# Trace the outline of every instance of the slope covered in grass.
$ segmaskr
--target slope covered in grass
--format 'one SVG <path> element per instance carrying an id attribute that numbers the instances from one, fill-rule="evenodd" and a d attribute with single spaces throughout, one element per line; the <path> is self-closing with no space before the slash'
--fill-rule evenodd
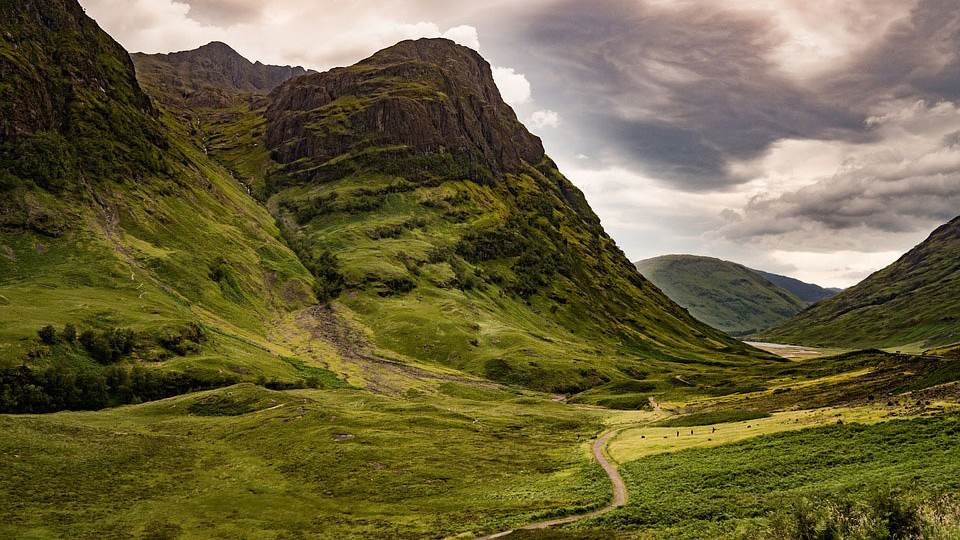
<path id="1" fill-rule="evenodd" d="M 329 293 L 351 309 L 371 329 L 378 345 L 424 361 L 447 365 L 498 380 L 559 392 L 574 392 L 615 379 L 629 378 L 629 371 L 700 362 L 732 365 L 762 360 L 764 355 L 696 321 L 637 273 L 605 232 L 584 198 L 544 154 L 540 141 L 525 129 L 499 95 L 486 62 L 473 51 L 446 40 L 405 41 L 355 65 L 289 80 L 273 93 L 266 114 L 266 142 L 276 163 L 265 182 L 269 205 L 291 243 L 320 281 L 329 281 Z"/>
<path id="2" fill-rule="evenodd" d="M 312 277 L 284 243 L 273 220 L 222 167 L 207 158 L 189 139 L 181 124 L 157 110 L 139 88 L 128 54 L 88 18 L 73 0 L 29 0 L 0 6 L 0 157 L 0 369 L 26 363 L 32 370 L 63 369 L 95 386 L 107 367 L 141 367 L 145 372 L 164 371 L 190 372 L 185 389 L 211 378 L 218 382 L 264 377 L 294 380 L 299 374 L 263 343 L 270 319 L 313 303 Z M 38 339 L 38 330 L 50 324 L 54 328 L 48 339 Z M 20 380 L 15 372 L 5 372 L 5 381 Z M 107 390 L 112 395 L 120 391 L 120 382 Z"/>
<path id="3" fill-rule="evenodd" d="M 833 298 L 816 304 L 785 323 L 762 334 L 766 340 L 797 344 L 845 347 L 906 347 L 919 350 L 960 342 L 960 270 L 960 217 L 936 229 L 928 238 L 885 269 L 879 271 Z"/>
<path id="4" fill-rule="evenodd" d="M 783 322 L 803 309 L 807 304 L 789 291 L 772 283 L 755 271 L 735 263 L 714 258 L 689 255 L 667 255 L 637 262 L 636 266 L 640 273 L 658 287 L 672 300 L 687 309 L 699 320 L 716 328 L 735 335 L 745 335 Z"/>

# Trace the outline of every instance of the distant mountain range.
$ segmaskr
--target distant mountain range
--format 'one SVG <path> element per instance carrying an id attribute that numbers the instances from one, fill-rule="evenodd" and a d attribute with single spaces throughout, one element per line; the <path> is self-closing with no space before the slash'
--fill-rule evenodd
<path id="1" fill-rule="evenodd" d="M 927 239 L 889 266 L 873 274 L 858 284 L 830 299 L 817 303 L 790 320 L 762 334 L 766 339 L 787 343 L 855 348 L 872 347 L 903 347 L 916 350 L 960 342 L 960 229 L 960 216 L 935 230 Z"/>
<path id="2" fill-rule="evenodd" d="M 637 269 L 673 300 L 690 311 L 694 317 L 716 328 L 734 335 L 746 335 L 784 322 L 814 302 L 835 295 L 840 289 L 827 289 L 789 277 L 751 269 L 736 263 L 709 257 L 690 255 L 668 255 L 636 262 Z"/>

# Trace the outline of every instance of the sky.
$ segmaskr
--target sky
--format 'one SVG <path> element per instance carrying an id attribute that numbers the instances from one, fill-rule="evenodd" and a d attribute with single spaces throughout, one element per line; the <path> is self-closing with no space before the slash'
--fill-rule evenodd
<path id="1" fill-rule="evenodd" d="M 360 0 L 79 0 L 91 17 L 131 52 L 167 52 L 194 48 L 214 40 L 225 41 L 250 60 L 322 70 L 351 64 L 403 39 L 443 36 L 478 50 L 491 63 L 500 92 L 571 180 L 582 189 L 607 230 L 632 261 L 675 252 L 718 257 L 827 286 L 848 287 L 891 262 L 960 212 L 960 13 L 955 0 Z"/>

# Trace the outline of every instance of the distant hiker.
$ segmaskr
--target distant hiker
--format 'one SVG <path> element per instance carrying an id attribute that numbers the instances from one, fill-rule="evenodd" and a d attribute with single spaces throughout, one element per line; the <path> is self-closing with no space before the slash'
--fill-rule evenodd
<path id="1" fill-rule="evenodd" d="M 677 438 L 678 437 L 680 436 L 680 432 L 678 430 L 676 433 Z"/>
<path id="2" fill-rule="evenodd" d="M 694 434 L 694 430 L 691 430 L 690 433 L 692 435 Z"/>

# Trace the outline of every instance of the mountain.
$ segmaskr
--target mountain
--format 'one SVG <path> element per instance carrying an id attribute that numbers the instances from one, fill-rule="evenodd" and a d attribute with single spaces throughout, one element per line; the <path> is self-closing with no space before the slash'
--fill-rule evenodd
<path id="1" fill-rule="evenodd" d="M 784 322 L 808 305 L 789 291 L 773 283 L 757 272 L 736 263 L 708 257 L 688 255 L 668 255 L 636 262 L 636 269 L 674 301 L 689 310 L 693 316 L 713 327 L 734 335 L 745 335 Z"/>
<path id="2" fill-rule="evenodd" d="M 857 285 L 828 300 L 816 304 L 785 323 L 764 333 L 764 338 L 785 343 L 855 348 L 872 347 L 902 347 L 923 349 L 960 341 L 960 262 L 960 217 L 936 229 L 928 238 L 888 267 L 873 274 Z"/>
<path id="3" fill-rule="evenodd" d="M 302 378 L 295 366 L 282 363 L 266 344 L 267 323 L 315 303 L 312 277 L 285 243 L 273 219 L 226 170 L 203 154 L 178 121 L 153 104 L 139 86 L 129 54 L 97 26 L 74 0 L 33 0 L 0 3 L 0 288 L 0 408 L 9 411 L 44 411 L 62 408 L 88 408 L 147 399 L 259 377 L 290 381 Z"/>
<path id="4" fill-rule="evenodd" d="M 801 300 L 810 304 L 835 296 L 840 293 L 843 289 L 837 288 L 825 288 L 817 285 L 804 282 L 797 279 L 759 270 L 752 270 L 777 286 L 788 291 Z"/>
<path id="5" fill-rule="evenodd" d="M 263 195 L 292 245 L 316 276 L 329 276 L 331 294 L 356 314 L 382 347 L 428 363 L 450 366 L 496 380 L 565 393 L 603 383 L 635 365 L 659 366 L 672 361 L 742 362 L 746 358 L 760 358 L 756 352 L 695 320 L 639 275 L 603 229 L 580 191 L 557 170 L 538 138 L 528 132 L 498 93 L 489 64 L 473 51 L 443 38 L 402 42 L 352 66 L 290 79 L 269 95 L 264 140 L 271 162 Z"/>
<path id="6" fill-rule="evenodd" d="M 242 381 L 272 381 L 275 386 L 303 384 L 307 374 L 336 385 L 338 375 L 383 392 L 398 392 L 425 373 L 456 371 L 539 389 L 571 393 L 634 377 L 665 378 L 703 366 L 753 365 L 771 358 L 699 323 L 634 272 L 577 189 L 562 176 L 499 95 L 488 64 L 474 52 L 444 40 L 404 42 L 352 67 L 290 78 L 266 96 L 263 92 L 290 73 L 239 60 L 228 47 L 216 44 L 185 54 L 135 59 L 142 67 L 138 78 L 130 56 L 70 0 L 33 0 L 2 5 L 0 72 L 3 101 L 0 148 L 0 256 L 0 344 L 4 370 L 23 363 L 28 373 L 10 372 L 15 390 L 45 385 L 47 369 L 62 369 L 98 390 L 89 395 L 62 397 L 63 386 L 48 387 L 49 395 L 15 394 L 7 409 L 38 410 L 99 406 Z M 145 386 L 134 391 L 120 382 L 131 369 L 146 370 Z M 231 99 L 200 99 L 182 89 L 195 89 Z M 341 364 L 336 376 L 324 368 Z"/>
<path id="7" fill-rule="evenodd" d="M 265 95 L 288 79 L 306 74 L 306 70 L 301 67 L 267 65 L 247 60 L 228 45 L 221 42 L 212 42 L 194 50 L 162 54 L 152 54 L 136 53 L 132 55 L 140 82 L 166 106 L 175 110 L 183 109 L 223 108 L 235 104 L 241 96 L 247 98 L 253 95 Z"/>

